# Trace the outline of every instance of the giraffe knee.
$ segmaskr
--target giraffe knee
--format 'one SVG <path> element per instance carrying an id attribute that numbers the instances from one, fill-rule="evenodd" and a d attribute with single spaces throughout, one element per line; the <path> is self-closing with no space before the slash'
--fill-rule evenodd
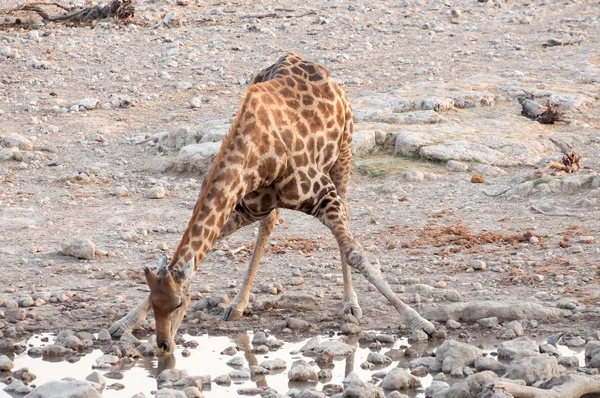
<path id="1" fill-rule="evenodd" d="M 349 265 L 353 268 L 361 270 L 359 269 L 363 268 L 361 267 L 364 257 L 364 255 L 361 250 L 355 248 L 351 250 L 350 250 L 347 255 L 347 261 Z"/>

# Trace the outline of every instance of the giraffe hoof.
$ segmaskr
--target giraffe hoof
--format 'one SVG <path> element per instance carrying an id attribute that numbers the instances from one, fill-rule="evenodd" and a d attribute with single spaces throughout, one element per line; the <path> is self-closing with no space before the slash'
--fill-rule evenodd
<path id="1" fill-rule="evenodd" d="M 232 321 L 237 320 L 241 318 L 243 314 L 243 310 L 239 310 L 239 308 L 234 305 L 229 305 L 225 310 L 222 319 L 225 321 Z"/>
<path id="2" fill-rule="evenodd" d="M 118 337 L 122 336 L 125 332 L 130 332 L 130 330 L 127 326 L 122 320 L 118 320 L 109 327 L 108 331 L 110 335 L 114 337 Z"/>
<path id="3" fill-rule="evenodd" d="M 353 315 L 356 319 L 360 319 L 363 315 L 361 307 L 355 302 L 346 302 L 344 305 L 344 314 L 349 314 Z"/>

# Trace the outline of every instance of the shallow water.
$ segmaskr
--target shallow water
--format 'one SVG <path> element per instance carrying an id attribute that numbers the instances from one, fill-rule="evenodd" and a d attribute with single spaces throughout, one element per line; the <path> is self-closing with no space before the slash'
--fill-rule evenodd
<path id="1" fill-rule="evenodd" d="M 148 398 L 157 387 L 155 379 L 163 369 L 173 368 L 186 370 L 190 376 L 209 375 L 213 378 L 236 370 L 225 363 L 234 357 L 220 354 L 227 347 L 238 345 L 246 347 L 246 351 L 241 351 L 236 354 L 244 359 L 243 368 L 248 369 L 250 365 L 259 365 L 263 360 L 281 358 L 289 366 L 278 373 L 272 373 L 257 379 L 234 382 L 229 386 L 220 386 L 213 383 L 209 386 L 204 386 L 203 396 L 210 398 L 236 396 L 238 388 L 247 387 L 271 387 L 284 395 L 291 387 L 300 389 L 311 387 L 321 390 L 324 384 L 333 383 L 339 385 L 346 375 L 353 370 L 359 374 L 362 380 L 369 381 L 373 373 L 398 366 L 397 360 L 389 365 L 366 370 L 360 367 L 371 351 L 365 346 L 359 345 L 356 340 L 347 342 L 357 346 L 356 352 L 349 357 L 335 360 L 328 368 L 332 370 L 332 379 L 326 383 L 300 384 L 288 382 L 287 374 L 292 362 L 298 359 L 305 359 L 308 363 L 312 358 L 296 353 L 310 338 L 290 340 L 290 336 L 277 336 L 286 342 L 280 349 L 263 355 L 254 354 L 250 352 L 253 333 L 247 333 L 234 336 L 194 336 L 184 335 L 185 341 L 194 340 L 198 343 L 198 347 L 189 349 L 192 354 L 188 357 L 182 356 L 183 347 L 178 346 L 174 355 L 163 359 L 151 358 L 139 358 L 129 370 L 122 369 L 125 378 L 117 380 L 107 378 L 107 386 L 117 382 L 124 384 L 125 388 L 121 390 L 104 389 L 103 397 L 130 397 L 136 393 L 143 392 Z M 79 361 L 72 363 L 66 361 L 52 362 L 28 356 L 25 351 L 14 358 L 14 371 L 26 366 L 37 377 L 32 384 L 39 385 L 52 380 L 59 380 L 67 376 L 77 379 L 84 379 L 93 371 L 92 366 L 103 353 L 98 349 L 80 357 Z M 40 346 L 52 344 L 53 336 L 47 334 L 33 336 L 27 342 L 27 346 Z M 424 397 L 424 389 L 432 382 L 432 374 L 421 378 L 422 389 L 403 392 L 412 397 Z M 584 349 L 574 351 L 565 346 L 558 346 L 562 355 L 577 355 L 583 366 L 584 362 Z M 474 345 L 482 344 L 486 353 L 494 351 L 493 345 L 499 343 L 490 339 L 479 341 L 469 341 Z M 383 345 L 381 352 L 385 353 L 389 349 L 409 345 L 406 339 L 399 339 L 393 344 Z M 427 349 L 436 349 L 432 344 L 411 345 L 420 354 Z M 322 340 L 339 340 L 340 336 L 323 335 Z M 407 368 L 410 360 L 415 358 L 405 358 L 399 363 Z M 5 386 L 0 382 L 0 397 L 11 397 L 1 390 Z M 102 375 L 110 371 L 105 369 L 97 369 Z M 48 337 L 49 342 L 42 342 L 41 337 Z M 314 365 L 315 369 L 319 370 L 318 365 Z"/>

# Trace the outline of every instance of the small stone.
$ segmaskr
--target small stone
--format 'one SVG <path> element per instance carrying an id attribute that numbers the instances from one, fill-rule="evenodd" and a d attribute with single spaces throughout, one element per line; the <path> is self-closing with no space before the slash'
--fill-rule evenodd
<path id="1" fill-rule="evenodd" d="M 129 193 L 128 189 L 124 186 L 117 186 L 114 191 L 114 195 L 118 197 L 124 197 L 128 195 Z"/>
<path id="2" fill-rule="evenodd" d="M 306 321 L 291 317 L 286 320 L 288 328 L 294 330 L 305 330 L 309 329 L 309 325 Z"/>
<path id="3" fill-rule="evenodd" d="M 200 97 L 194 96 L 196 97 L 192 97 L 189 102 L 191 108 L 193 109 L 200 108 L 202 104 L 202 101 Z"/>
<path id="4" fill-rule="evenodd" d="M 449 319 L 446 323 L 446 327 L 450 329 L 457 329 L 461 327 L 462 326 L 461 323 L 458 322 L 452 319 Z"/>
<path id="5" fill-rule="evenodd" d="M 155 186 L 148 190 L 147 195 L 148 198 L 153 199 L 161 199 L 165 197 L 167 191 L 166 190 L 163 186 Z"/>
<path id="6" fill-rule="evenodd" d="M 220 385 L 228 386 L 231 385 L 232 381 L 229 375 L 225 374 L 227 375 L 222 375 L 217 377 L 213 380 L 215 384 Z"/>
<path id="7" fill-rule="evenodd" d="M 13 309 L 9 309 L 4 312 L 4 316 L 7 321 L 13 323 L 14 323 L 25 320 L 27 315 L 26 310 L 25 310 L 21 308 L 17 308 Z"/>
<path id="8" fill-rule="evenodd" d="M 571 339 L 566 340 L 565 343 L 568 347 L 581 347 L 585 345 L 586 344 L 586 340 L 579 336 L 576 337 Z"/>
<path id="9" fill-rule="evenodd" d="M 471 183 L 484 183 L 485 181 L 485 179 L 483 175 L 478 173 L 476 173 L 472 175 L 471 179 Z"/>
<path id="10" fill-rule="evenodd" d="M 112 340 L 112 336 L 110 334 L 107 329 L 101 329 L 98 334 L 98 338 L 97 336 L 98 341 L 103 342 L 110 341 Z"/>
<path id="11" fill-rule="evenodd" d="M 492 328 L 496 326 L 497 326 L 499 321 L 497 317 L 491 317 L 487 318 L 483 318 L 476 321 L 481 327 L 488 328 Z"/>
<path id="12" fill-rule="evenodd" d="M 575 356 L 563 356 L 558 359 L 558 364 L 566 367 L 577 368 L 578 368 L 580 364 L 579 360 L 580 359 Z"/>
<path id="13" fill-rule="evenodd" d="M 514 338 L 514 336 L 519 337 L 523 335 L 524 331 L 524 329 L 522 325 L 517 321 L 512 321 L 507 324 L 504 327 L 501 334 L 501 338 Z M 513 337 L 508 337 L 511 336 Z"/>
<path id="14" fill-rule="evenodd" d="M 318 381 L 318 376 L 317 371 L 310 366 L 306 361 L 302 360 L 298 360 L 293 363 L 291 368 L 288 374 L 288 379 L 291 381 L 305 382 L 310 381 Z"/>
<path id="15" fill-rule="evenodd" d="M 479 260 L 473 260 L 469 262 L 469 265 L 475 270 L 485 270 L 487 269 L 487 265 L 486 262 Z"/>
<path id="16" fill-rule="evenodd" d="M 416 377 L 411 374 L 405 369 L 396 367 L 394 368 L 385 376 L 380 385 L 384 390 L 403 390 L 416 388 L 421 386 L 421 381 Z"/>
<path id="17" fill-rule="evenodd" d="M 421 342 L 428 341 L 428 334 L 421 330 L 414 330 L 407 340 L 410 342 Z"/>
<path id="18" fill-rule="evenodd" d="M 0 371 L 11 371 L 14 365 L 13 361 L 12 361 L 5 355 L 0 355 Z"/>
<path id="19" fill-rule="evenodd" d="M 61 247 L 61 251 L 66 255 L 67 255 L 81 259 L 90 260 L 94 260 L 96 252 L 96 246 L 91 240 L 79 239 L 67 243 L 63 243 Z"/>
<path id="20" fill-rule="evenodd" d="M 451 172 L 465 172 L 467 171 L 469 166 L 465 163 L 454 160 L 449 160 L 446 164 L 446 169 Z"/>
<path id="21" fill-rule="evenodd" d="M 419 171 L 413 170 L 407 170 L 409 171 L 405 171 L 402 175 L 405 180 L 412 182 L 420 182 L 424 181 L 425 177 L 424 173 Z"/>

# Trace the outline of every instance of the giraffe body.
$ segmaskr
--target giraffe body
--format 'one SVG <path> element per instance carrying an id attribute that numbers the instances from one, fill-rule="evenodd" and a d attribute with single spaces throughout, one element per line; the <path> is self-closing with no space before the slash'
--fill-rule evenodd
<path id="1" fill-rule="evenodd" d="M 322 66 L 304 61 L 299 55 L 291 53 L 281 58 L 273 65 L 255 75 L 246 93 L 239 113 L 223 143 L 194 210 L 193 215 L 170 264 L 161 266 L 156 272 L 146 268 L 146 278 L 151 291 L 150 297 L 111 327 L 113 335 L 138 325 L 153 308 L 157 323 L 157 346 L 166 354 L 174 349 L 173 337 L 180 324 L 189 301 L 189 282 L 196 268 L 216 241 L 253 222 L 260 221 L 259 236 L 242 288 L 225 312 L 224 319 L 233 320 L 242 316 L 263 251 L 279 217 L 279 208 L 296 210 L 315 216 L 333 232 L 340 248 L 344 285 L 344 311 L 358 317 L 362 315 L 352 284 L 350 267 L 357 269 L 385 295 L 413 328 L 433 333 L 434 327 L 396 297 L 388 285 L 369 265 L 359 244 L 354 239 L 348 227 L 348 210 L 346 199 L 350 169 L 353 123 L 351 107 L 345 94 Z"/>

